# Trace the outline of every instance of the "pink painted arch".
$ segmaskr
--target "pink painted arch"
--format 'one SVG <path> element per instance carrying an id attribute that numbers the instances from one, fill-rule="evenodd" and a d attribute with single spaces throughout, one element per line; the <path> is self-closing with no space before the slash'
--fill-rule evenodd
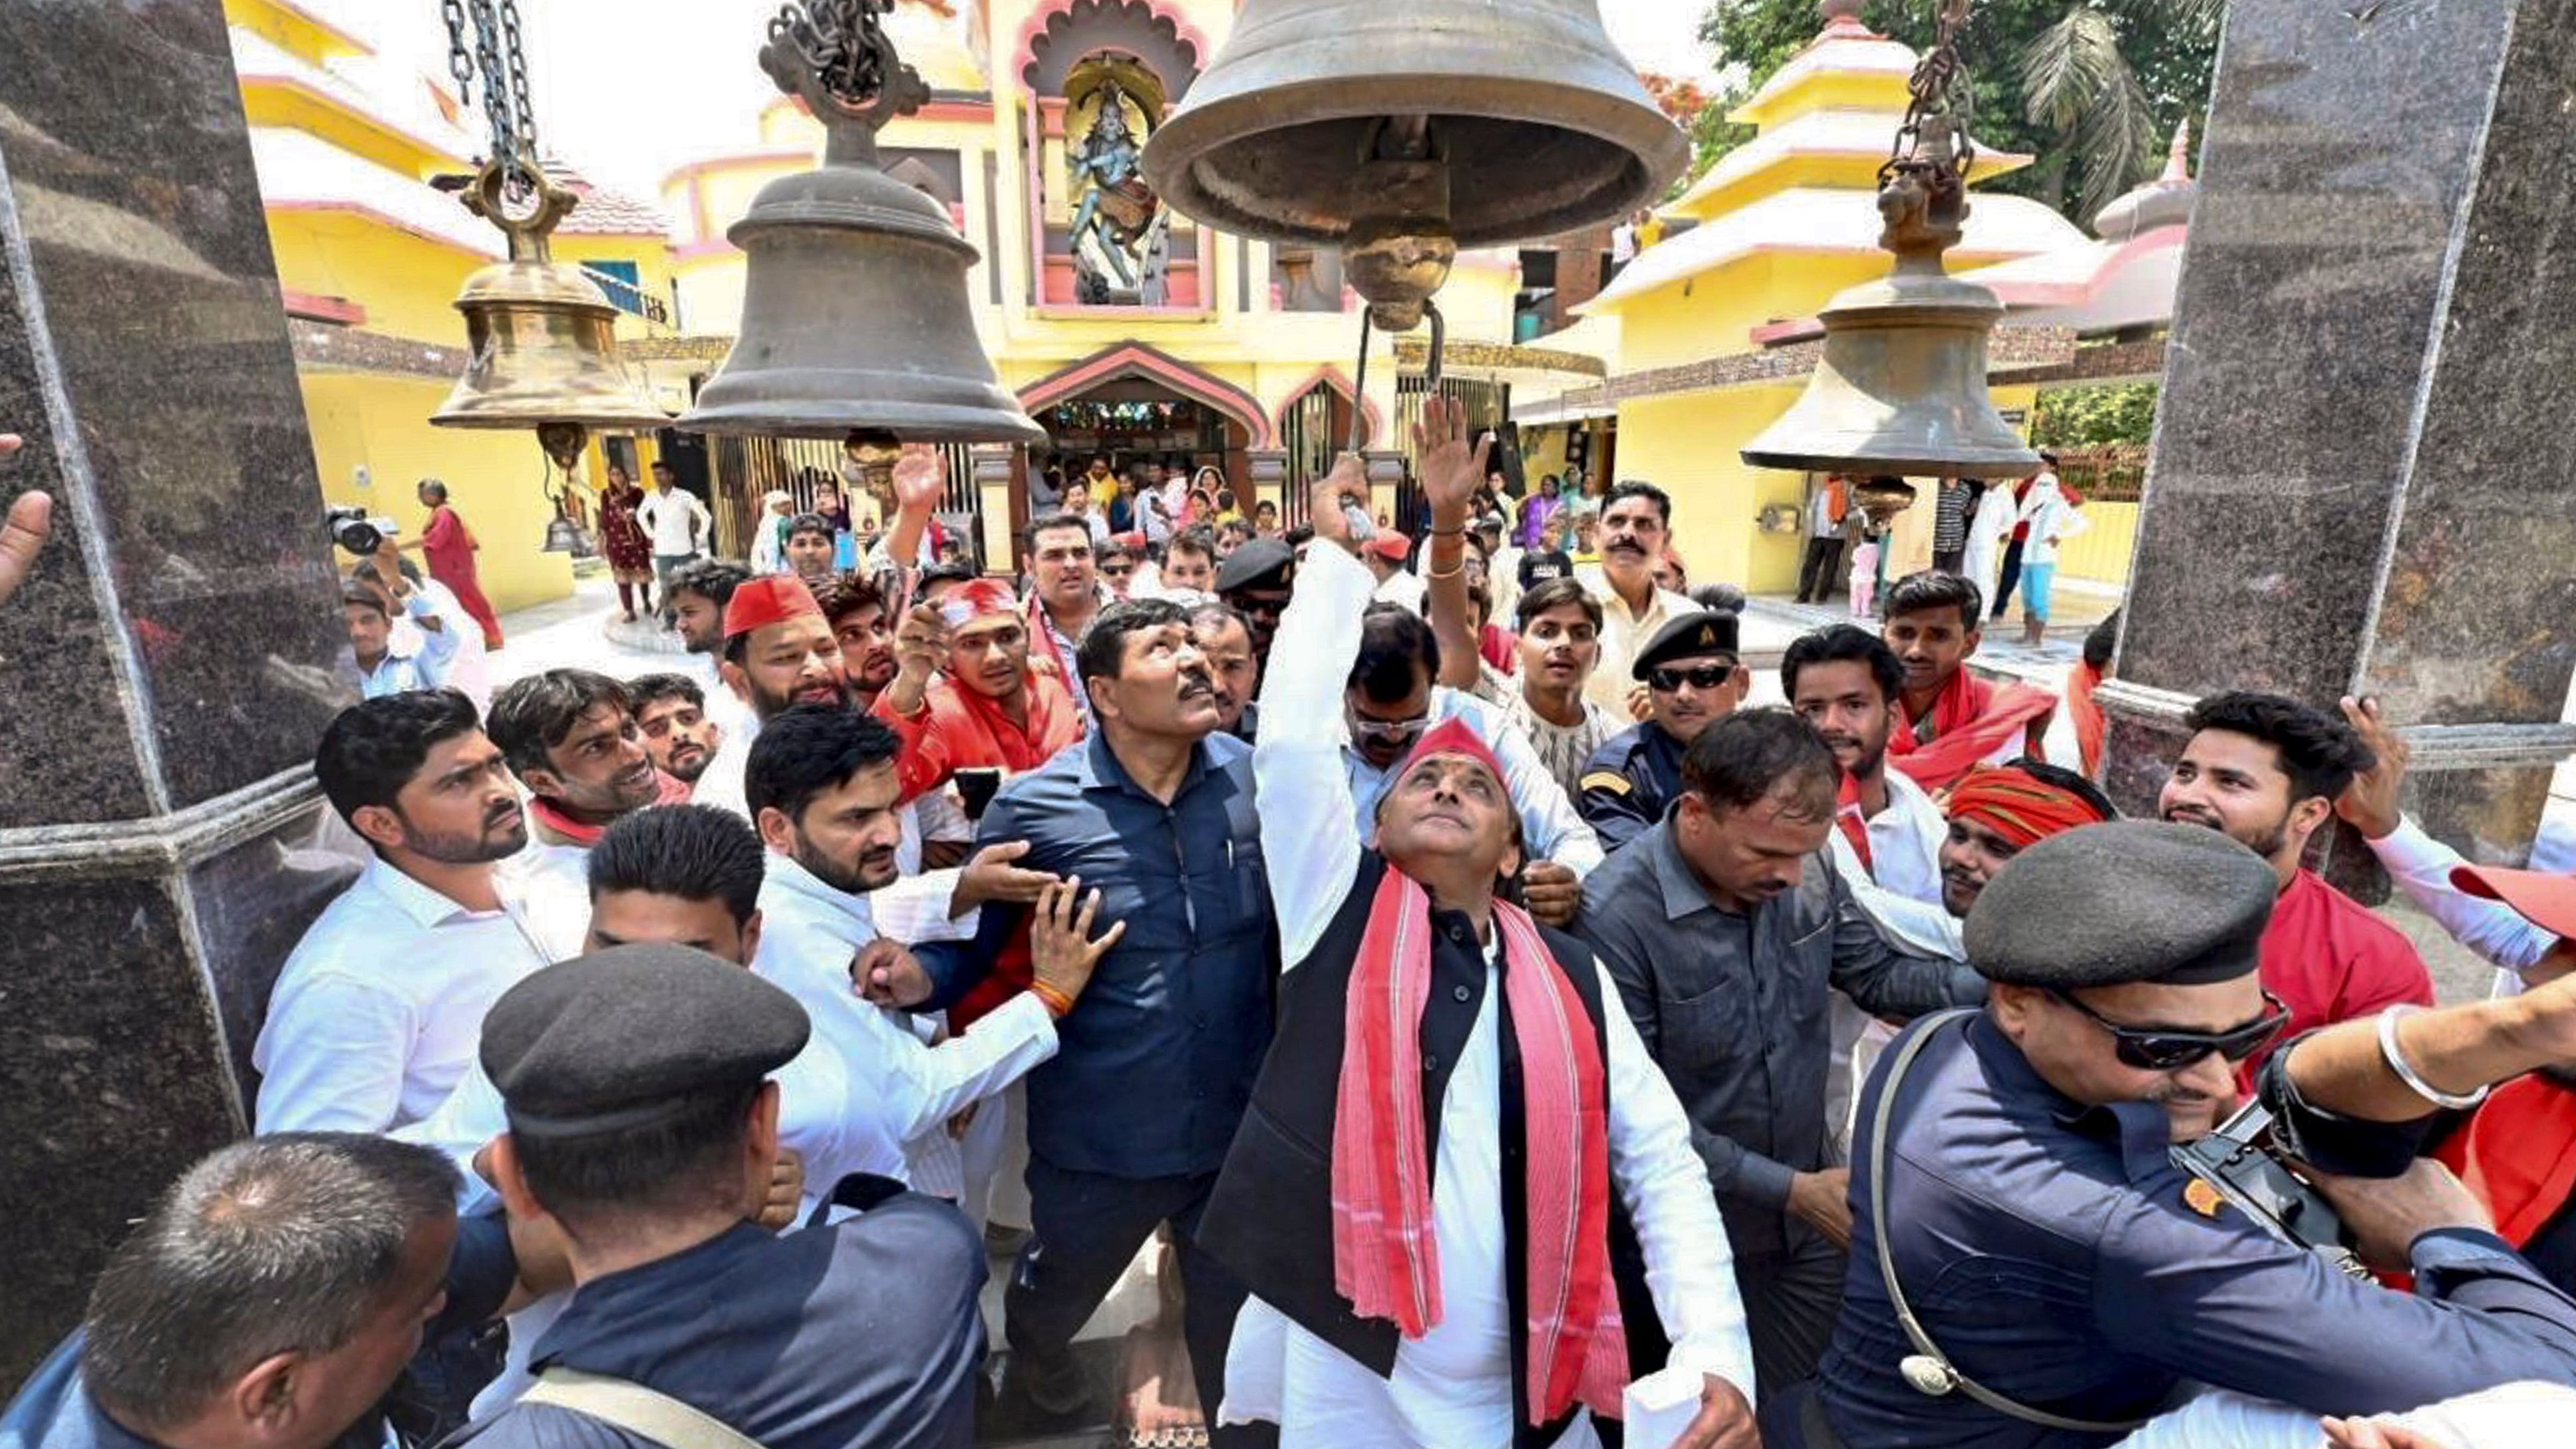
<path id="1" fill-rule="evenodd" d="M 1032 414 L 1113 380 L 1128 377 L 1146 378 L 1220 413 L 1243 427 L 1253 450 L 1270 447 L 1273 431 L 1269 416 L 1252 394 L 1146 344 L 1130 342 L 1111 347 L 1020 389 L 1019 398 L 1023 408 Z"/>

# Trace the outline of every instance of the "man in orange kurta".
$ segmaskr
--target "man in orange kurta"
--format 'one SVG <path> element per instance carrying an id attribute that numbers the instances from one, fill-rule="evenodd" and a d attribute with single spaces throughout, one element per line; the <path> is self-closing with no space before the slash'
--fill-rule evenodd
<path id="1" fill-rule="evenodd" d="M 1034 769 L 1085 734 L 1084 716 L 1060 681 L 1031 672 L 1029 625 L 1006 586 L 989 579 L 950 591 L 939 604 L 915 608 L 898 630 L 899 671 L 871 710 L 899 733 L 905 745 L 897 765 L 905 801 L 937 789 L 961 769 L 992 768 L 1011 775 Z"/>

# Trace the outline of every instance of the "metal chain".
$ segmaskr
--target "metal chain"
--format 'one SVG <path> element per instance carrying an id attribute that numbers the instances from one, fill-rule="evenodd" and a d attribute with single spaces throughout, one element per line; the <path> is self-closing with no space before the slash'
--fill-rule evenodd
<path id="1" fill-rule="evenodd" d="M 500 8 L 505 58 L 511 95 L 517 152 L 532 169 L 539 165 L 541 154 L 533 112 L 532 91 L 527 75 L 524 43 L 516 0 L 501 0 Z"/>
<path id="2" fill-rule="evenodd" d="M 885 89 L 885 57 L 890 49 L 881 43 L 880 15 L 891 7 L 891 0 L 804 0 L 784 5 L 769 26 L 772 40 L 785 39 L 831 95 L 855 109 L 865 105 Z"/>
<path id="3" fill-rule="evenodd" d="M 1958 38 L 1969 17 L 1972 0 L 1937 0 L 1935 45 L 1920 58 L 1909 80 L 1909 106 L 1893 146 L 1889 162 L 1881 168 L 1881 182 L 1912 155 L 1925 121 L 1937 115 L 1954 119 L 1952 165 L 1963 178 L 1975 153 L 1968 137 L 1973 116 L 1973 87 L 1958 51 Z"/>
<path id="4" fill-rule="evenodd" d="M 510 103 L 508 74 L 502 58 L 499 22 L 493 0 L 468 0 L 469 10 L 477 32 L 477 64 L 483 80 L 483 107 L 490 136 L 492 158 L 499 160 L 513 158 L 519 153 Z"/>
<path id="5" fill-rule="evenodd" d="M 473 60 L 465 38 L 465 12 L 461 0 L 441 0 L 442 15 L 449 41 L 449 72 L 457 84 L 459 103 L 470 104 L 474 69 Z"/>

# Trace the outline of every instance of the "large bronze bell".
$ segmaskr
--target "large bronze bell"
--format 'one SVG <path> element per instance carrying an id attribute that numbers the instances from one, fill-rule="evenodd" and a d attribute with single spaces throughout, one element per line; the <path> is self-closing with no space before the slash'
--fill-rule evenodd
<path id="1" fill-rule="evenodd" d="M 472 273 L 454 304 L 467 320 L 468 368 L 430 422 L 441 427 L 534 429 L 546 424 L 572 425 L 571 450 L 577 456 L 583 428 L 658 429 L 670 421 L 650 396 L 639 373 L 619 356 L 613 336 L 617 310 L 577 266 L 551 261 L 548 236 L 578 198 L 533 170 L 496 160 L 475 177 L 463 198 L 468 208 L 494 222 L 509 238 L 510 258 Z M 514 171 L 525 215 L 511 201 Z"/>
<path id="2" fill-rule="evenodd" d="M 802 97 L 829 135 L 822 167 L 771 182 L 727 235 L 748 259 L 740 338 L 679 428 L 712 433 L 870 440 L 1037 442 L 1045 435 L 1000 383 L 974 327 L 966 276 L 977 256 L 936 201 L 886 173 L 877 161 L 876 130 L 918 107 L 930 96 L 915 70 L 901 63 L 870 5 L 843 8 L 821 26 L 774 23 L 761 63 L 784 92 Z M 856 35 L 830 27 L 858 24 Z"/>
<path id="3" fill-rule="evenodd" d="M 1660 195 L 1688 162 L 1688 144 L 1605 33 L 1596 0 L 1247 0 L 1220 55 L 1148 142 L 1143 160 L 1148 183 L 1183 214 L 1242 236 L 1343 247 L 1348 277 L 1380 326 L 1402 331 L 1421 319 L 1420 303 L 1443 282 L 1456 249 L 1548 236 L 1620 216 Z"/>
<path id="4" fill-rule="evenodd" d="M 1853 475 L 1896 475 L 2013 478 L 2036 472 L 2040 459 L 1994 408 L 1988 388 L 1988 336 L 2006 310 L 1989 288 L 1946 275 L 1941 254 L 1959 239 L 1968 207 L 1958 169 L 1944 158 L 1956 144 L 1948 117 L 1925 118 L 1914 157 L 1891 168 L 1878 203 L 1886 223 L 1879 243 L 1898 257 L 1890 276 L 1844 290 L 1818 315 L 1826 330 L 1821 359 L 1800 399 L 1740 453 L 1752 466 Z"/>

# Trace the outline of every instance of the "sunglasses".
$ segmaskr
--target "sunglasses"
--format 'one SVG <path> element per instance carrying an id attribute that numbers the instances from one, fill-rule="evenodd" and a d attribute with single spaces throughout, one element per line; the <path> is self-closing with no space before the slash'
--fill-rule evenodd
<path id="1" fill-rule="evenodd" d="M 1381 721 L 1353 716 L 1348 720 L 1355 744 L 1399 745 L 1422 733 L 1430 722 L 1427 715 L 1407 720 Z"/>
<path id="2" fill-rule="evenodd" d="M 1099 571 L 1105 578 L 1116 579 L 1130 577 L 1135 571 L 1134 565 L 1104 565 Z"/>
<path id="3" fill-rule="evenodd" d="M 2192 1066 L 2214 1053 L 2233 1063 L 2241 1062 L 2274 1040 L 2289 1023 L 2292 1012 L 2279 998 L 2267 989 L 2261 992 L 2269 1010 L 2254 1022 L 2225 1032 L 2209 1033 L 2127 1026 L 2110 1021 L 2065 990 L 2050 987 L 2049 994 L 2099 1025 L 2113 1037 L 2116 1057 L 2126 1066 L 2150 1072 L 2173 1072 Z"/>
<path id="4" fill-rule="evenodd" d="M 1684 669 L 1661 667 L 1651 669 L 1646 679 L 1653 693 L 1670 693 L 1679 690 L 1686 681 L 1694 689 L 1711 690 L 1727 683 L 1735 672 L 1735 666 L 1702 665 Z"/>

